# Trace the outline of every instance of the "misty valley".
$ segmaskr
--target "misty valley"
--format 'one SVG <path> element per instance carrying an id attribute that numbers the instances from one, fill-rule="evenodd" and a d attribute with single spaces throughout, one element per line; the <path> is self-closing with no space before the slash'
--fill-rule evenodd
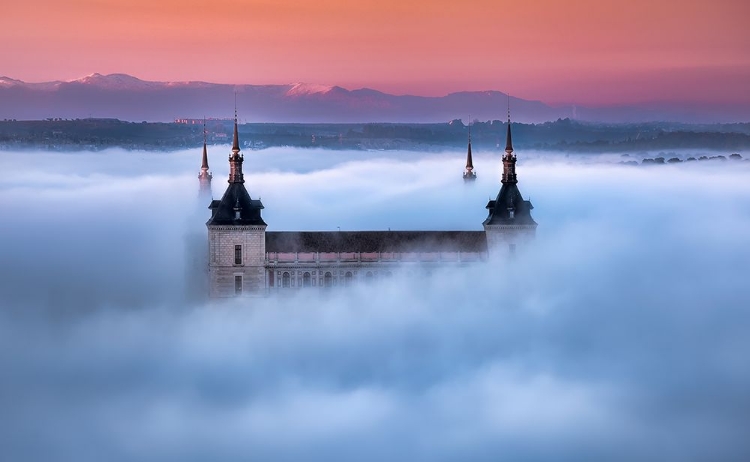
<path id="1" fill-rule="evenodd" d="M 0 409 L 0 445 L 4 453 L 38 460 L 67 459 L 84 454 L 88 460 L 247 460 L 301 460 L 313 450 L 318 458 L 383 460 L 391 457 L 438 460 L 495 460 L 501 447 L 508 458 L 634 460 L 650 459 L 654 446 L 668 459 L 727 459 L 750 450 L 745 437 L 750 369 L 739 352 L 750 350 L 746 327 L 750 321 L 750 182 L 750 161 L 728 159 L 730 152 L 697 148 L 675 151 L 676 158 L 727 156 L 727 161 L 667 163 L 657 168 L 632 168 L 622 160 L 667 157 L 658 151 L 587 154 L 518 148 L 518 176 L 539 224 L 534 243 L 511 259 L 454 270 L 438 270 L 423 278 L 385 278 L 332 291 L 297 290 L 287 296 L 210 301 L 191 290 L 192 251 L 205 245 L 208 204 L 197 199 L 200 150 L 131 151 L 114 148 L 94 151 L 5 150 L 0 156 L 3 171 L 15 173 L 0 184 L 3 219 L 0 290 Z M 262 200 L 268 230 L 481 230 L 488 198 L 498 192 L 501 168 L 498 152 L 480 146 L 474 151 L 475 182 L 463 182 L 464 147 L 433 152 L 301 149 L 286 147 L 244 151 L 246 187 Z M 208 145 L 215 199 L 227 187 L 229 146 Z"/>

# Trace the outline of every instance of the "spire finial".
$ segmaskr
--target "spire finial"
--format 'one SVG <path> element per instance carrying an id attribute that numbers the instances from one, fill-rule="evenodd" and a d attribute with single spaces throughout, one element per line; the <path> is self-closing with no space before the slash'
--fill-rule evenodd
<path id="1" fill-rule="evenodd" d="M 508 122 L 510 123 L 511 118 L 510 113 L 510 95 L 511 94 L 507 93 L 507 114 Z"/>

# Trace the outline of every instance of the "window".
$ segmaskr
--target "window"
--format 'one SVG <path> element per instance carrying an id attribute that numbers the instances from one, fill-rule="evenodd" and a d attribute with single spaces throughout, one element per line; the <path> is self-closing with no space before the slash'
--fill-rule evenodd
<path id="1" fill-rule="evenodd" d="M 234 250 L 234 264 L 237 265 L 241 265 L 242 263 L 242 246 L 240 245 L 235 245 Z"/>
<path id="2" fill-rule="evenodd" d="M 311 276 L 310 272 L 304 272 L 303 277 L 303 287 L 310 287 L 311 285 Z"/>
<path id="3" fill-rule="evenodd" d="M 333 279 L 332 274 L 331 272 L 326 272 L 324 276 L 324 287 L 331 287 L 333 283 Z"/>
<path id="4" fill-rule="evenodd" d="M 366 282 L 371 282 L 374 280 L 374 276 L 372 271 L 367 271 L 365 275 L 365 278 Z"/>
<path id="5" fill-rule="evenodd" d="M 390 278 L 394 275 L 393 274 L 391 271 L 386 271 L 385 273 L 385 277 Z"/>
<path id="6" fill-rule="evenodd" d="M 234 279 L 235 289 L 235 294 L 241 294 L 243 289 L 243 277 L 240 275 L 235 275 Z"/>
<path id="7" fill-rule="evenodd" d="M 351 284 L 353 277 L 353 275 L 351 271 L 347 271 L 345 274 L 344 278 L 344 282 L 346 286 L 349 286 Z"/>
<path id="8" fill-rule="evenodd" d="M 509 251 L 510 255 L 515 255 L 516 251 L 516 244 L 512 243 L 510 244 L 509 245 Z"/>
<path id="9" fill-rule="evenodd" d="M 288 272 L 284 272 L 282 275 L 282 287 L 286 288 L 290 287 L 291 283 L 290 273 Z"/>

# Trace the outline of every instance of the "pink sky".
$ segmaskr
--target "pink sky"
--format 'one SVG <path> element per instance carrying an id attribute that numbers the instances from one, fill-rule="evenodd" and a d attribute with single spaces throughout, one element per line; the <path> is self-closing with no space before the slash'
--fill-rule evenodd
<path id="1" fill-rule="evenodd" d="M 750 103 L 750 3 L 746 0 L 644 0 L 496 1 L 322 0 L 318 1 L 280 0 L 148 1 L 66 0 L 9 0 L 0 19 L 0 74 L 28 81 L 67 80 L 93 73 L 126 73 L 148 80 L 200 80 L 224 83 L 271 83 L 308 82 L 340 85 L 350 89 L 368 87 L 399 94 L 442 95 L 453 91 L 494 89 L 550 103 L 572 102 L 590 105 L 652 101 Z"/>

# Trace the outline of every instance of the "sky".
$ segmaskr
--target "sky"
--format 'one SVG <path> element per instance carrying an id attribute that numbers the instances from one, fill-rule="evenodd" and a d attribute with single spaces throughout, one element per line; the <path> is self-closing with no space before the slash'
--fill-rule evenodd
<path id="1" fill-rule="evenodd" d="M 513 260 L 435 273 L 426 278 L 385 280 L 324 293 L 314 290 L 294 296 L 208 303 L 191 295 L 191 255 L 205 243 L 206 204 L 197 203 L 199 150 L 164 153 L 112 149 L 101 152 L 4 152 L 0 168 L 15 173 L 0 184 L 0 206 L 13 225 L 0 228 L 0 408 L 0 453 L 4 459 L 29 461 L 132 460 L 275 460 L 515 460 L 746 460 L 750 457 L 749 338 L 750 310 L 750 208 L 749 161 L 715 161 L 633 168 L 616 162 L 658 153 L 594 156 L 559 153 L 519 152 L 519 189 L 533 201 L 538 237 Z M 287 148 L 245 152 L 246 184 L 253 198 L 262 198 L 269 230 L 314 229 L 481 229 L 487 198 L 498 193 L 500 163 L 497 153 L 475 152 L 476 182 L 466 186 L 460 178 L 465 152 L 333 152 Z M 216 197 L 224 190 L 229 146 L 209 147 Z M 668 154 L 683 157 L 715 153 L 692 150 Z"/>
<path id="2" fill-rule="evenodd" d="M 552 104 L 567 103 L 598 105 L 656 102 L 728 104 L 750 102 L 750 30 L 746 26 L 750 3 L 743 0 L 698 1 L 694 0 L 576 0 L 566 1 L 428 0 L 416 1 L 386 0 L 250 0 L 182 1 L 30 0 L 5 2 L 0 23 L 0 74 L 30 82 L 76 79 L 92 73 L 126 73 L 148 80 L 186 81 L 195 80 L 239 84 L 273 84 L 302 82 L 338 85 L 351 89 L 367 87 L 392 93 L 437 96 L 463 90 L 497 90 Z"/>

